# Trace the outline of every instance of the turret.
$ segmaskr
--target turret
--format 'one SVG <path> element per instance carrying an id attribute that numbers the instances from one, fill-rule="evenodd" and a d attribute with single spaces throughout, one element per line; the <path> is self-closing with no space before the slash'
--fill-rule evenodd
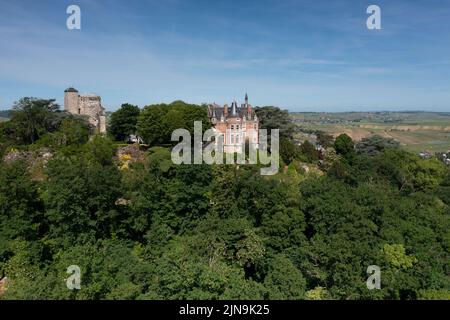
<path id="1" fill-rule="evenodd" d="M 80 113 L 78 101 L 79 101 L 78 97 L 79 97 L 78 91 L 72 87 L 70 87 L 64 91 L 64 109 L 69 112 L 73 114 L 78 114 Z"/>

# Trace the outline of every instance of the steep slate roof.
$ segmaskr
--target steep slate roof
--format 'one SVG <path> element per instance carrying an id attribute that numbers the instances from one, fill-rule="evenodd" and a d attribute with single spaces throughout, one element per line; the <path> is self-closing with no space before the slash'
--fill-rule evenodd
<path id="1" fill-rule="evenodd" d="M 228 113 L 227 117 L 225 117 L 224 112 L 224 107 L 222 107 L 216 104 L 211 104 L 208 109 L 208 116 L 211 118 L 215 117 L 213 118 L 220 119 L 223 115 L 224 117 L 225 118 L 229 118 L 238 117 L 243 118 L 244 114 L 247 118 L 248 114 L 248 110 L 246 105 L 242 103 L 241 107 L 238 107 L 236 102 L 233 102 L 231 106 L 232 107 L 228 107 Z"/>

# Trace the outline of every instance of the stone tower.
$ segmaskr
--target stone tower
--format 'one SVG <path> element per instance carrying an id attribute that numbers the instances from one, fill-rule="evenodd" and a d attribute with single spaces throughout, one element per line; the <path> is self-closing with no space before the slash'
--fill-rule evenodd
<path id="1" fill-rule="evenodd" d="M 71 87 L 64 91 L 64 109 L 69 112 L 73 114 L 79 114 L 82 112 L 80 112 L 78 104 L 79 100 L 79 95 L 77 90 Z"/>
<path id="2" fill-rule="evenodd" d="M 64 109 L 68 112 L 74 114 L 87 116 L 90 124 L 95 128 L 101 133 L 106 133 L 106 115 L 105 110 L 101 103 L 101 97 L 97 95 L 91 94 L 86 94 L 80 95 L 78 91 L 71 87 L 64 91 Z"/>

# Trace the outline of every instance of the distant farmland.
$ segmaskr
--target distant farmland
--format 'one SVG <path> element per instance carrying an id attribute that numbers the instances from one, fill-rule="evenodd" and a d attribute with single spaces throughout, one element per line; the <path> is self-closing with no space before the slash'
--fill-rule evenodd
<path id="1" fill-rule="evenodd" d="M 10 116 L 10 112 L 12 111 L 8 110 L 0 110 L 0 121 L 4 121 L 8 120 Z"/>
<path id="2" fill-rule="evenodd" d="M 403 145 L 405 149 L 415 152 L 421 151 L 438 152 L 446 151 L 450 150 L 450 113 L 410 112 L 378 112 L 374 113 L 360 112 L 352 112 L 348 113 L 292 113 L 292 117 L 299 129 L 296 138 L 303 141 L 315 136 L 310 134 L 318 131 L 322 131 L 330 134 L 336 137 L 342 133 L 348 134 L 353 140 L 358 141 L 365 137 L 376 134 L 388 138 L 392 138 L 398 141 Z"/>

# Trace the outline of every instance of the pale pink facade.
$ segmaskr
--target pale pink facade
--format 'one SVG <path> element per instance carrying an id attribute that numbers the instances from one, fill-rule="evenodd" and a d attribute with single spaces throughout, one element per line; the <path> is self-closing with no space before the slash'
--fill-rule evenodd
<path id="1" fill-rule="evenodd" d="M 248 141 L 250 147 L 258 148 L 259 139 L 258 134 L 259 126 L 259 122 L 257 117 L 248 101 L 248 97 L 246 94 L 244 103 L 238 108 L 237 102 L 233 101 L 230 108 L 226 103 L 223 107 L 216 104 L 212 104 L 208 106 L 208 115 L 213 126 L 215 132 L 222 137 L 224 145 L 224 152 L 229 153 L 242 153 L 245 141 Z"/>

